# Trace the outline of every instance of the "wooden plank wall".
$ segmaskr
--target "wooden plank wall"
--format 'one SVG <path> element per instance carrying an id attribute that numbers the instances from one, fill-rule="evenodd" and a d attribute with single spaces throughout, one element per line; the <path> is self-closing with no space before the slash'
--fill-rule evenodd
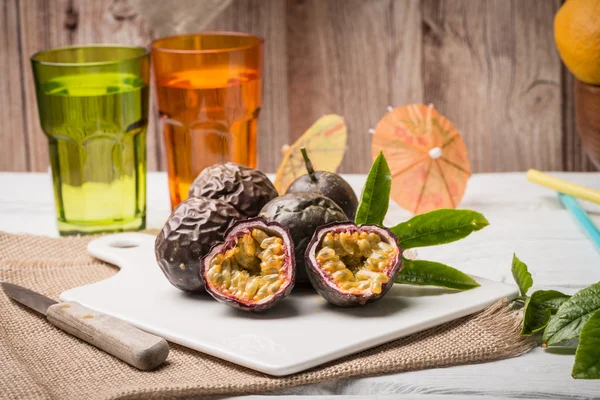
<path id="1" fill-rule="evenodd" d="M 553 44 L 552 23 L 561 0 L 231 0 L 214 9 L 210 20 L 173 21 L 192 11 L 201 15 L 215 0 L 163 0 L 159 4 L 170 13 L 156 21 L 156 8 L 135 0 L 2 0 L 0 11 L 0 115 L 4 124 L 0 132 L 0 170 L 19 171 L 45 171 L 48 163 L 46 141 L 39 126 L 28 56 L 39 50 L 64 45 L 101 42 L 147 45 L 158 35 L 206 29 L 244 31 L 262 35 L 266 41 L 264 104 L 259 123 L 260 150 L 259 163 L 265 171 L 274 171 L 279 163 L 281 146 L 294 140 L 319 116 L 333 112 L 345 116 L 349 131 L 349 146 L 341 171 L 351 173 L 366 172 L 370 164 L 370 138 L 368 132 L 385 112 L 386 107 L 416 102 L 431 103 L 454 122 L 465 138 L 474 172 L 526 170 L 531 167 L 547 170 L 581 171 L 593 168 L 584 155 L 574 125 L 572 89 L 573 78 L 560 62 Z M 151 170 L 164 170 L 164 150 L 159 130 L 152 120 L 148 140 L 148 163 Z"/>

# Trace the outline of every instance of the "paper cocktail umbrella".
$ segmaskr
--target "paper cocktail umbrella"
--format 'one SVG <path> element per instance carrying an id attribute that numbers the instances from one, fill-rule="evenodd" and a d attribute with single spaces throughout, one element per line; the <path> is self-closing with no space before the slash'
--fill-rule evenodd
<path id="1" fill-rule="evenodd" d="M 459 133 L 449 120 L 435 110 L 433 106 L 413 104 L 391 110 L 379 122 L 372 136 L 372 156 L 374 160 L 381 150 L 387 159 L 392 175 L 392 199 L 404 208 L 414 213 L 422 213 L 441 208 L 456 208 L 464 194 L 467 181 L 471 173 L 467 149 L 463 140 Z"/>
<path id="2" fill-rule="evenodd" d="M 324 171 L 335 172 L 342 161 L 345 152 L 347 136 L 347 129 L 342 117 L 333 114 L 324 116 L 317 120 L 292 146 L 285 146 L 282 150 L 284 157 L 277 171 L 274 184 L 280 195 L 283 194 L 292 182 L 298 177 L 307 173 L 304 160 L 301 153 L 300 148 L 305 147 L 311 159 L 314 169 Z"/>

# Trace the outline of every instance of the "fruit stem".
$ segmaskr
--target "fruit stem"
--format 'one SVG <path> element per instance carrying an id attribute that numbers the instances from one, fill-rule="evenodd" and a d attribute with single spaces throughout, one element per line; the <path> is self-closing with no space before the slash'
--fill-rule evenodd
<path id="1" fill-rule="evenodd" d="M 306 169 L 311 180 L 312 181 L 316 183 L 317 179 L 315 173 L 311 160 L 309 158 L 305 147 L 301 147 L 300 150 L 304 159 Z"/>

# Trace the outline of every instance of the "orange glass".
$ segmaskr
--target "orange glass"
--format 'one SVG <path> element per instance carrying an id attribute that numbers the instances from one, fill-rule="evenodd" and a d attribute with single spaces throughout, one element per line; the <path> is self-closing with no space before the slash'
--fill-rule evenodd
<path id="1" fill-rule="evenodd" d="M 187 198 L 189 187 L 196 176 L 206 167 L 219 162 L 230 161 L 253 167 L 257 165 L 257 120 L 261 106 L 263 51 L 263 38 L 241 33 L 213 32 L 161 38 L 153 42 L 151 50 L 157 103 L 166 149 L 168 174 L 172 209 Z"/>

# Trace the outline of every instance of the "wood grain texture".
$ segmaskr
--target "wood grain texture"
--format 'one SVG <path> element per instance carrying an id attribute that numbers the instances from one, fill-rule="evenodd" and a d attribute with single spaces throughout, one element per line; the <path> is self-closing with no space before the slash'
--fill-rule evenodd
<path id="1" fill-rule="evenodd" d="M 431 103 L 443 114 L 451 120 L 464 137 L 468 148 L 472 170 L 488 171 L 492 169 L 492 148 L 493 132 L 484 120 L 486 114 L 485 59 L 483 44 L 485 2 L 475 2 L 467 5 L 464 1 L 450 1 L 425 0 L 421 3 L 423 20 L 423 64 L 427 71 L 424 75 L 424 87 L 423 94 L 425 103 Z"/>
<path id="2" fill-rule="evenodd" d="M 395 107 L 406 104 L 417 103 L 423 103 L 423 75 L 429 70 L 423 66 L 423 30 L 420 0 L 397 0 L 391 2 L 390 15 L 392 19 L 389 41 L 389 68 L 390 95 L 389 105 Z"/>
<path id="3" fill-rule="evenodd" d="M 24 106 L 23 112 L 25 128 L 23 135 L 26 139 L 23 144 L 32 161 L 28 170 L 33 171 L 44 171 L 48 169 L 49 161 L 47 139 L 40 126 L 37 106 L 35 89 L 31 69 L 30 57 L 36 52 L 54 47 L 66 46 L 71 44 L 69 34 L 64 31 L 70 32 L 75 19 L 74 11 L 67 1 L 59 0 L 53 2 L 51 7 L 49 2 L 41 0 L 25 1 L 21 0 L 19 5 L 20 19 L 20 45 L 21 49 L 20 60 L 23 70 Z"/>
<path id="4" fill-rule="evenodd" d="M 245 31 L 263 36 L 266 40 L 263 107 L 259 121 L 259 167 L 269 172 L 275 171 L 281 159 L 280 147 L 296 139 L 320 116 L 332 112 L 344 115 L 349 129 L 348 151 L 340 170 L 344 172 L 366 172 L 370 164 L 368 129 L 374 127 L 389 105 L 394 107 L 409 103 L 432 103 L 453 122 L 465 137 L 474 172 L 525 170 L 530 167 L 546 170 L 594 170 L 582 151 L 574 121 L 573 81 L 560 62 L 553 41 L 553 17 L 562 0 L 367 0 L 228 0 L 220 3 L 214 0 L 182 1 L 168 0 L 146 7 L 149 0 L 5 0 L 0 10 L 2 39 L 0 46 L 1 70 L 7 78 L 0 83 L 0 112 L 6 128 L 0 132 L 0 170 L 45 171 L 48 165 L 47 144 L 39 125 L 29 57 L 38 50 L 65 45 L 102 42 L 147 45 L 158 35 L 200 31 L 205 29 Z M 163 170 L 165 166 L 162 135 L 154 121 L 155 112 L 152 108 L 148 136 L 148 170 Z M 155 19 L 160 9 L 170 9 L 169 18 Z"/>
<path id="5" fill-rule="evenodd" d="M 0 129 L 0 170 L 10 170 L 25 171 L 29 169 L 29 155 L 27 151 L 27 138 L 24 131 L 27 118 L 24 110 L 23 99 L 24 95 L 22 86 L 17 84 L 23 80 L 23 69 L 20 64 L 19 29 L 19 13 L 18 0 L 6 0 L 0 6 L 0 119 L 2 123 L 2 129 Z"/>
<path id="6" fill-rule="evenodd" d="M 231 5 L 232 0 L 185 0 L 167 1 L 128 0 L 134 9 L 143 16 L 145 20 L 152 28 L 154 34 L 157 38 L 193 32 L 198 32 L 203 30 L 222 12 Z M 197 10 L 201 12 L 194 12 Z"/>
<path id="7" fill-rule="evenodd" d="M 503 125 L 501 119 L 493 126 L 503 142 L 496 141 L 493 146 L 502 148 L 505 143 L 515 143 L 513 148 L 507 147 L 508 153 L 494 152 L 494 164 L 499 165 L 512 155 L 510 167 L 502 169 L 495 167 L 495 171 L 508 170 L 512 171 L 530 168 L 556 169 L 560 168 L 562 153 L 561 144 L 561 61 L 555 48 L 553 30 L 553 17 L 562 3 L 560 0 L 551 0 L 533 3 L 514 0 L 510 7 L 514 20 L 514 38 L 515 56 L 511 72 L 514 76 L 514 86 L 506 100 L 510 102 L 509 113 L 511 124 Z M 498 40 L 502 37 L 503 31 L 496 31 Z M 495 10 L 490 15 L 490 20 L 499 13 Z M 499 8 L 506 2 L 498 2 Z"/>
<path id="8" fill-rule="evenodd" d="M 369 155 L 370 143 L 369 129 L 374 127 L 389 105 L 390 97 L 388 50 L 391 30 L 390 1 L 332 0 L 328 1 L 310 0 L 289 0 L 287 4 L 288 28 L 287 48 L 288 52 L 290 127 L 292 138 L 296 139 L 318 118 L 326 114 L 335 113 L 343 116 L 348 127 L 348 146 L 341 170 L 348 172 L 366 172 L 372 162 Z"/>
<path id="9" fill-rule="evenodd" d="M 228 7 L 205 28 L 209 30 L 241 31 L 259 35 L 265 39 L 265 49 L 263 79 L 263 104 L 258 123 L 258 140 L 259 144 L 258 161 L 259 168 L 271 172 L 276 170 L 281 160 L 281 147 L 289 142 L 288 92 L 288 76 L 286 58 L 286 25 L 285 2 L 281 0 L 236 0 Z"/>
<path id="10" fill-rule="evenodd" d="M 303 400 L 299 395 L 310 396 L 309 400 L 334 400 L 342 398 L 349 398 L 353 400 L 373 398 L 388 400 L 397 399 L 428 400 L 496 400 L 541 399 L 574 400 L 597 399 L 600 386 L 598 380 L 575 380 L 570 375 L 573 364 L 574 350 L 552 351 L 536 348 L 531 352 L 518 357 L 493 362 L 384 375 L 354 380 L 331 382 L 285 390 L 278 393 L 299 396 L 290 398 L 279 396 L 281 400 Z M 324 394 L 336 394 L 329 397 L 317 396 Z M 251 400 L 270 400 L 265 398 L 253 398 Z M 567 289 L 560 288 L 564 292 L 573 293 Z"/>
<path id="11" fill-rule="evenodd" d="M 559 60 L 553 50 L 552 17 L 558 5 L 556 1 L 536 2 L 502 1 L 469 2 L 464 0 L 452 1 L 424 0 L 422 4 L 424 27 L 424 65 L 431 66 L 425 76 L 424 98 L 426 102 L 431 102 L 455 124 L 464 137 L 469 150 L 472 168 L 476 171 L 510 171 L 531 168 L 551 169 L 560 163 L 561 154 L 560 105 L 561 97 Z"/>
<path id="12" fill-rule="evenodd" d="M 47 309 L 47 320 L 57 327 L 141 370 L 152 370 L 162 364 L 167 358 L 169 351 L 169 346 L 165 339 L 143 331 L 125 322 L 111 316 L 87 308 L 76 302 L 55 303 Z"/>

